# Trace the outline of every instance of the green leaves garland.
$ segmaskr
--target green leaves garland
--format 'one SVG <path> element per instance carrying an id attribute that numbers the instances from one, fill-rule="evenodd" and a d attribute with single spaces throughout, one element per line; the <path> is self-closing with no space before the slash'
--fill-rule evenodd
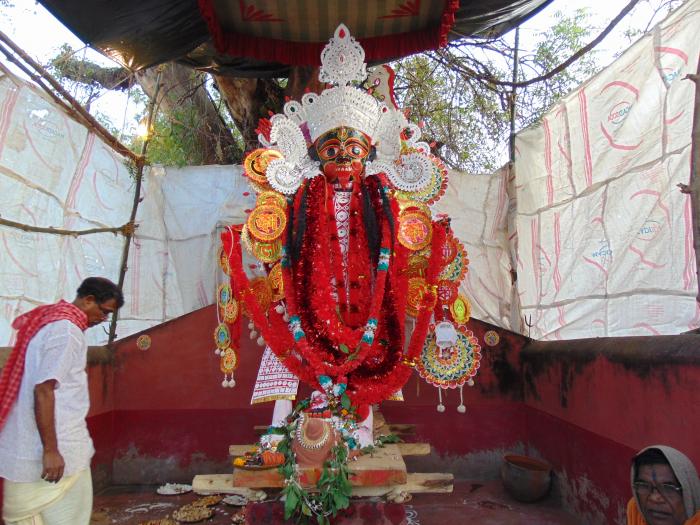
<path id="1" fill-rule="evenodd" d="M 352 488 L 349 480 L 348 449 L 344 438 L 332 448 L 330 456 L 325 462 L 314 492 L 310 492 L 299 483 L 299 471 L 292 445 L 300 413 L 309 406 L 309 400 L 301 401 L 288 418 L 286 427 L 269 429 L 277 434 L 282 429 L 284 437 L 277 445 L 277 451 L 284 454 L 286 462 L 277 469 L 286 481 L 282 493 L 284 500 L 284 519 L 293 519 L 298 523 L 310 524 L 315 522 L 319 525 L 330 525 L 330 519 L 336 517 L 338 512 L 349 507 Z M 349 399 L 344 403 L 341 395 L 341 406 L 350 405 Z"/>

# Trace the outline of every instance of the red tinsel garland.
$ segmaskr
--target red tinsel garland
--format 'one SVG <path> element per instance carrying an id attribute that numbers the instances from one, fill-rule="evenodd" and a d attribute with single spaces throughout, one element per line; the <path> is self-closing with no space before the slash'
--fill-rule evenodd
<path id="1" fill-rule="evenodd" d="M 338 265 L 338 251 L 332 245 L 332 233 L 335 222 L 328 212 L 329 186 L 321 176 L 307 182 L 306 228 L 299 262 L 282 270 L 288 313 L 301 318 L 305 336 L 296 342 L 285 321 L 273 309 L 263 312 L 252 290 L 242 264 L 238 232 L 222 233 L 224 249 L 233 254 L 229 261 L 239 298 L 245 305 L 249 316 L 268 345 L 288 369 L 303 381 L 318 389 L 318 375 L 329 375 L 337 382 L 347 383 L 349 396 L 355 406 L 375 403 L 388 398 L 403 386 L 411 373 L 410 362 L 418 357 L 426 336 L 435 302 L 434 293 L 425 297 L 408 350 L 403 354 L 403 333 L 407 293 L 407 279 L 405 271 L 408 254 L 404 247 L 394 242 L 392 232 L 397 225 L 398 205 L 394 199 L 389 200 L 391 209 L 387 211 L 380 190 L 386 183 L 379 177 L 367 177 L 365 191 L 369 191 L 381 233 L 381 247 L 392 250 L 389 271 L 377 271 L 369 302 L 368 317 L 377 318 L 378 325 L 372 345 L 361 342 L 365 327 L 351 328 L 339 316 L 331 282 L 333 273 L 339 285 L 338 272 L 331 272 L 330 264 Z M 443 265 L 442 256 L 446 229 L 438 222 L 433 233 L 430 263 L 426 279 L 433 291 Z M 348 262 L 348 279 L 362 271 L 371 276 L 371 265 L 362 266 L 362 257 L 356 257 L 353 263 Z M 301 192 L 299 191 L 291 213 L 299 220 Z M 348 250 L 358 250 L 359 238 L 366 246 L 366 237 L 357 235 Z M 362 230 L 361 213 L 356 213 L 353 226 Z M 348 354 L 340 349 L 341 344 L 347 348 Z"/>

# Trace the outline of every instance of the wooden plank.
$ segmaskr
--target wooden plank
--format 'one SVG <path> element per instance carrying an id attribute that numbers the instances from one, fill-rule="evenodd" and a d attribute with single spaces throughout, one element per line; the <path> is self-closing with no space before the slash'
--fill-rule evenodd
<path id="1" fill-rule="evenodd" d="M 429 443 L 398 443 L 396 444 L 402 456 L 416 456 L 429 455 L 431 451 L 431 447 Z M 229 455 L 233 457 L 241 456 L 256 446 L 252 444 L 248 445 L 229 445 Z"/>
<path id="2" fill-rule="evenodd" d="M 212 474 L 210 475 L 196 475 L 192 483 L 193 491 L 200 494 L 235 494 L 243 496 L 253 501 L 263 501 L 266 497 L 266 492 L 259 490 L 255 490 L 243 487 L 235 487 L 233 484 L 233 474 Z"/>
<path id="3" fill-rule="evenodd" d="M 451 493 L 453 490 L 453 475 L 448 473 L 409 473 L 406 484 L 382 487 L 353 487 L 352 493 L 354 497 L 380 497 L 392 493 L 397 494 L 401 492 L 412 493 Z"/>
<path id="4" fill-rule="evenodd" d="M 378 428 L 378 433 L 375 429 L 375 436 L 381 434 L 387 435 L 390 434 L 395 434 L 399 436 L 407 436 L 415 433 L 415 424 L 388 424 Z M 269 426 L 265 425 L 257 425 L 253 427 L 257 434 L 263 434 L 268 430 Z"/>
<path id="5" fill-rule="evenodd" d="M 392 492 L 425 493 L 451 493 L 453 489 L 453 475 L 446 473 L 412 473 L 407 475 L 406 483 L 398 485 L 378 487 L 353 487 L 353 497 L 376 497 L 383 496 Z M 238 494 L 252 499 L 261 500 L 265 498 L 265 492 L 257 491 L 242 487 L 233 487 L 233 476 L 229 474 L 196 475 L 192 483 L 194 492 L 205 494 Z"/>
<path id="6" fill-rule="evenodd" d="M 420 456 L 429 455 L 431 452 L 431 445 L 428 443 L 396 443 L 397 446 L 402 456 Z"/>
<path id="7" fill-rule="evenodd" d="M 371 453 L 349 462 L 350 483 L 355 486 L 388 486 L 406 483 L 407 477 L 406 466 L 398 447 L 394 444 L 389 444 Z M 233 475 L 233 485 L 238 487 L 259 488 L 278 488 L 284 486 L 284 481 L 277 469 L 255 470 L 248 470 L 235 468 Z M 315 485 L 321 474 L 322 468 L 300 469 L 299 475 L 301 484 L 305 486 Z"/>

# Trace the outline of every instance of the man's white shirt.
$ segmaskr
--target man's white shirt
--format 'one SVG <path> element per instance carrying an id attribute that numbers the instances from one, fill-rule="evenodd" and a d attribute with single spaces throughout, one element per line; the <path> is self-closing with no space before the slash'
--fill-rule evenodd
<path id="1" fill-rule="evenodd" d="M 49 380 L 56 380 L 55 399 L 55 424 L 59 450 L 65 461 L 64 475 L 68 476 L 89 468 L 94 449 L 85 421 L 89 408 L 89 395 L 86 369 L 87 345 L 83 332 L 74 324 L 66 319 L 45 325 L 29 342 L 25 360 L 25 367 L 18 397 L 0 434 L 0 477 L 17 482 L 33 482 L 41 479 L 43 449 L 36 422 L 34 410 L 34 386 Z"/>

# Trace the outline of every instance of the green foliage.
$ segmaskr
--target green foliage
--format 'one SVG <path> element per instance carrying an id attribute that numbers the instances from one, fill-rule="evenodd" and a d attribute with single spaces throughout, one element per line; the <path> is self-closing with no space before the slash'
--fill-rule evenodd
<path id="1" fill-rule="evenodd" d="M 349 479 L 348 458 L 348 447 L 342 439 L 332 448 L 329 459 L 325 462 L 314 492 L 310 492 L 301 486 L 299 482 L 295 456 L 291 446 L 301 412 L 310 406 L 307 398 L 299 403 L 287 420 L 288 424 L 281 429 L 285 437 L 277 444 L 277 451 L 285 455 L 285 462 L 277 469 L 286 481 L 282 493 L 284 500 L 284 515 L 286 520 L 293 519 L 298 523 L 311 523 L 315 522 L 319 525 L 330 525 L 330 519 L 336 517 L 339 511 L 349 507 L 352 489 Z M 350 405 L 350 401 L 345 393 L 341 398 L 341 405 Z"/>
<path id="2" fill-rule="evenodd" d="M 507 39 L 487 40 L 464 39 L 451 44 L 444 50 L 409 57 L 393 64 L 397 74 L 395 85 L 399 106 L 410 110 L 410 121 L 423 123 L 423 134 L 426 139 L 435 143 L 437 152 L 450 167 L 473 173 L 491 172 L 505 163 L 509 133 L 509 102 L 511 98 L 511 88 L 488 80 L 512 81 L 512 64 L 514 53 L 511 33 Z M 558 12 L 555 25 L 538 36 L 535 49 L 519 56 L 519 81 L 538 76 L 551 70 L 588 42 L 593 31 L 586 10 L 579 10 L 569 17 Z M 594 53 L 589 53 L 564 71 L 547 80 L 517 90 L 517 128 L 522 128 L 538 120 L 551 105 L 598 70 Z"/>

